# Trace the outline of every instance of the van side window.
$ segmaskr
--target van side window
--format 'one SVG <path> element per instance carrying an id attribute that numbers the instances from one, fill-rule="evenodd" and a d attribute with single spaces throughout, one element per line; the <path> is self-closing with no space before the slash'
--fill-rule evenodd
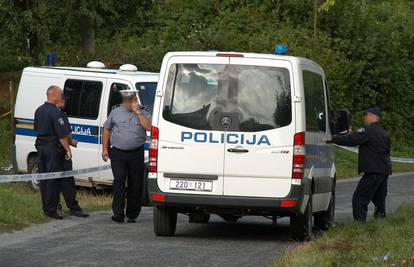
<path id="1" fill-rule="evenodd" d="M 326 131 L 326 115 L 325 106 L 324 85 L 322 76 L 313 72 L 303 70 L 303 80 L 305 95 L 306 117 L 306 131 Z"/>
<path id="2" fill-rule="evenodd" d="M 326 89 L 327 110 L 328 110 L 327 116 L 328 126 L 331 134 L 332 132 L 333 134 L 333 117 L 332 108 L 329 95 L 330 96 L 327 82 L 328 81 L 324 80 L 325 89 Z"/>
<path id="3" fill-rule="evenodd" d="M 109 97 L 107 115 L 109 115 L 112 110 L 117 107 L 121 105 L 122 101 L 122 95 L 118 91 L 130 89 L 128 85 L 127 84 L 117 83 L 112 83 L 111 87 L 110 88 L 110 93 Z"/>
<path id="4" fill-rule="evenodd" d="M 157 84 L 156 82 L 139 82 L 137 83 L 136 84 L 136 88 L 138 91 L 140 102 L 144 107 L 145 105 L 146 110 L 150 112 L 151 116 L 152 115 L 153 107 L 154 103 Z"/>
<path id="5" fill-rule="evenodd" d="M 97 119 L 99 113 L 99 109 L 102 91 L 103 84 L 99 81 L 95 81 L 77 80 L 69 79 L 65 82 L 64 89 L 64 94 L 66 99 L 65 112 L 71 117 L 81 118 L 88 119 Z"/>

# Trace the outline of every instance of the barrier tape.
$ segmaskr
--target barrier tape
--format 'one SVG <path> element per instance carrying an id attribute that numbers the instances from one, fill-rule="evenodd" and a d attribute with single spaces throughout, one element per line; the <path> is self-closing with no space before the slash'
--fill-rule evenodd
<path id="1" fill-rule="evenodd" d="M 414 159 L 412 158 L 393 157 L 392 157 L 390 157 L 391 161 L 394 162 L 401 163 L 405 163 L 414 164 Z M 354 147 L 348 147 L 344 146 L 336 145 L 338 147 L 351 152 L 358 154 L 358 149 Z"/>
<path id="2" fill-rule="evenodd" d="M 11 110 L 9 111 L 4 114 L 0 116 L 0 120 L 1 119 L 5 117 L 11 113 Z"/>
<path id="3" fill-rule="evenodd" d="M 20 182 L 36 180 L 40 180 L 57 179 L 62 178 L 82 175 L 106 170 L 111 169 L 111 165 L 106 165 L 102 166 L 94 167 L 82 169 L 69 171 L 56 172 L 44 173 L 24 174 L 12 175 L 0 175 L 0 183 L 13 182 Z"/>
<path id="4" fill-rule="evenodd" d="M 28 174 L 8 175 L 0 175 L 0 183 L 13 182 L 20 182 L 36 180 L 40 180 L 57 179 L 62 178 L 82 175 L 111 169 L 110 165 L 87 168 L 76 170 L 59 172 L 43 173 Z M 391 157 L 391 161 L 401 163 L 409 163 L 414 164 L 414 159 L 410 158 Z M 338 147 L 354 153 L 358 154 L 358 149 L 353 147 L 348 147 L 336 145 Z"/>

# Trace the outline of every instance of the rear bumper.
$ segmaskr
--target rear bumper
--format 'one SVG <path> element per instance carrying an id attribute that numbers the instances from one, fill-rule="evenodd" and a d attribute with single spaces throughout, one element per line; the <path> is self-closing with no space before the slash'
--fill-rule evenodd
<path id="1" fill-rule="evenodd" d="M 182 194 L 180 193 L 165 193 L 160 190 L 155 179 L 148 179 L 148 189 L 151 203 L 155 206 L 171 206 L 176 207 L 178 211 L 182 210 L 201 209 L 226 212 L 226 210 L 235 211 L 245 214 L 279 214 L 283 215 L 290 214 L 298 214 L 303 212 L 304 206 L 304 202 L 308 200 L 307 195 L 309 195 L 310 189 L 306 178 L 301 185 L 292 185 L 290 193 L 285 198 L 269 198 L 251 197 L 231 196 L 209 195 Z M 151 197 L 152 194 L 157 194 L 165 196 L 165 201 L 154 201 Z M 288 207 L 281 204 L 286 200 L 296 201 L 296 205 Z"/>
<path id="2" fill-rule="evenodd" d="M 13 170 L 15 173 L 19 172 L 19 170 L 17 162 L 16 149 L 16 145 L 14 144 L 13 143 L 10 147 L 10 161 L 12 165 L 13 169 Z"/>

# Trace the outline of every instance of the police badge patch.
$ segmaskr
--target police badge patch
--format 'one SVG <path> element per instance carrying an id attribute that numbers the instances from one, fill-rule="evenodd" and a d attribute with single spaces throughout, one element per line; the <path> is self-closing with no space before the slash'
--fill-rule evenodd
<path id="1" fill-rule="evenodd" d="M 366 128 L 362 127 L 358 129 L 357 132 L 360 133 L 364 132 L 366 130 L 364 129 Z"/>
<path id="2" fill-rule="evenodd" d="M 62 126 L 64 125 L 64 121 L 63 118 L 59 118 L 58 121 Z"/>

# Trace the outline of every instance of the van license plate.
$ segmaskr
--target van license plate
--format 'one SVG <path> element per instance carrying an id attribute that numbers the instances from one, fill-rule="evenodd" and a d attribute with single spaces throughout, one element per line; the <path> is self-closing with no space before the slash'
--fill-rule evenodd
<path id="1" fill-rule="evenodd" d="M 200 191 L 206 191 L 211 192 L 212 188 L 213 182 L 209 181 L 188 180 L 175 179 L 171 179 L 170 182 L 170 189 L 179 190 Z"/>

